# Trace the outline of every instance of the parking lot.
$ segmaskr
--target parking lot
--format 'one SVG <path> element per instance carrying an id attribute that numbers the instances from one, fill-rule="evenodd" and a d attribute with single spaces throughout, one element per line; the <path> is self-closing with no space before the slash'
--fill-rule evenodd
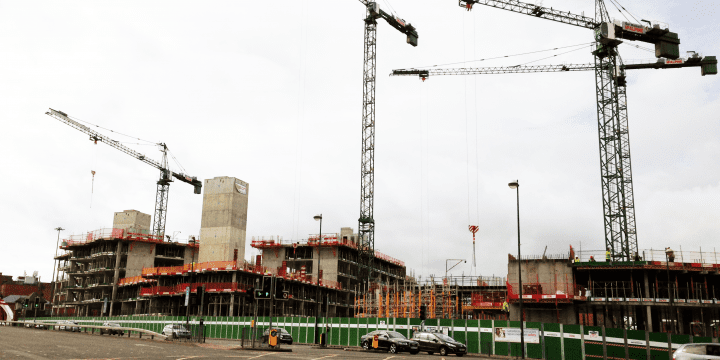
<path id="1" fill-rule="evenodd" d="M 293 350 L 289 353 L 279 353 L 248 350 L 238 350 L 240 344 L 234 341 L 218 340 L 209 340 L 204 344 L 198 345 L 193 343 L 132 338 L 84 333 L 78 333 L 0 326 L 0 359 L 182 359 L 200 358 L 207 359 L 224 359 L 229 358 L 252 359 L 296 359 L 300 360 L 333 359 L 431 359 L 458 358 L 454 356 L 442 357 L 438 355 L 428 355 L 424 353 L 413 355 L 406 353 L 392 354 L 382 351 L 346 351 L 342 349 L 317 349 L 312 346 L 302 345 L 284 346 Z"/>

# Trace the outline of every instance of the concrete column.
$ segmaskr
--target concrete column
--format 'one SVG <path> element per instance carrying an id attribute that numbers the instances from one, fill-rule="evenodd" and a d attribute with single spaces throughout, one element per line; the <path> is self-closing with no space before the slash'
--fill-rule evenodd
<path id="1" fill-rule="evenodd" d="M 233 294 L 230 295 L 230 301 L 228 317 L 229 316 L 231 317 L 234 316 L 235 297 L 235 296 L 234 292 Z"/>
<path id="2" fill-rule="evenodd" d="M 675 308 L 677 312 L 677 316 L 679 329 L 679 333 L 681 334 L 685 334 L 684 318 L 682 309 L 683 311 L 683 309 L 676 306 Z"/>
<path id="3" fill-rule="evenodd" d="M 116 251 L 116 259 L 114 271 L 113 284 L 112 294 L 111 299 L 109 302 L 110 309 L 109 316 L 113 316 L 114 305 L 116 298 L 118 286 L 120 266 L 121 259 L 122 241 L 118 240 Z"/>

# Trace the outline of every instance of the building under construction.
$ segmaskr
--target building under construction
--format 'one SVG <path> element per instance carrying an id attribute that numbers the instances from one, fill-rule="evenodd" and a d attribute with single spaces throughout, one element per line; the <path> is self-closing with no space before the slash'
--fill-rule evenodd
<path id="1" fill-rule="evenodd" d="M 720 321 L 720 305 L 715 291 L 720 291 L 720 265 L 715 252 L 672 252 L 674 258 L 666 258 L 666 251 L 644 250 L 632 261 L 606 261 L 602 252 L 587 252 L 575 255 L 572 248 L 570 254 L 558 256 L 529 257 L 521 259 L 519 266 L 522 271 L 523 320 L 528 321 L 591 325 L 654 331 L 671 331 L 699 336 L 718 336 L 718 325 Z M 508 295 L 511 320 L 520 320 L 519 304 L 518 259 L 509 255 L 508 270 Z"/>

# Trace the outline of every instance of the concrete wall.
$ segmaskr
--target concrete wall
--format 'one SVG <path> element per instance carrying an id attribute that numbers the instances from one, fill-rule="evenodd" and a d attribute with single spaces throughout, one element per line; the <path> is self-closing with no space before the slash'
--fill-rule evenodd
<path id="1" fill-rule="evenodd" d="M 143 267 L 154 267 L 155 251 L 155 244 L 140 242 L 130 242 L 128 249 L 127 263 L 124 277 L 129 277 L 140 276 Z"/>
<path id="2" fill-rule="evenodd" d="M 556 294 L 557 290 L 563 293 L 574 291 L 567 287 L 575 283 L 572 269 L 569 260 L 562 260 L 525 260 L 521 261 L 522 279 L 524 285 L 540 283 L 542 287 L 542 294 Z M 516 287 L 518 283 L 518 262 L 514 260 L 508 262 L 508 282 L 512 284 Z M 518 288 L 513 290 L 517 292 Z"/>
<path id="3" fill-rule="evenodd" d="M 249 184 L 234 177 L 217 177 L 213 179 L 205 180 L 203 202 L 203 207 L 200 238 L 201 246 L 199 257 L 199 262 L 216 261 L 228 261 L 233 259 L 235 249 L 238 249 L 238 264 L 242 264 L 244 257 L 246 236 Z"/>
<path id="4" fill-rule="evenodd" d="M 151 215 L 146 214 L 135 210 L 126 210 L 122 212 L 114 212 L 113 228 L 122 229 L 126 230 L 130 228 L 141 230 L 150 230 Z"/>

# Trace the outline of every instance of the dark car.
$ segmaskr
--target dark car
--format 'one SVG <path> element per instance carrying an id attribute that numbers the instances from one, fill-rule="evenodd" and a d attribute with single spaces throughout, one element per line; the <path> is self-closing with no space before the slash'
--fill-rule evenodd
<path id="1" fill-rule="evenodd" d="M 455 340 L 451 337 L 441 333 L 421 332 L 416 332 L 411 340 L 418 342 L 420 351 L 424 351 L 430 354 L 438 353 L 442 356 L 446 356 L 448 354 L 455 354 L 460 357 L 467 353 L 467 349 L 466 345 Z"/>
<path id="2" fill-rule="evenodd" d="M 278 340 L 278 343 L 285 343 L 291 345 L 292 345 L 293 341 L 293 339 L 290 333 L 288 332 L 283 328 L 274 328 L 276 327 L 272 328 L 278 332 L 277 336 Z M 269 338 L 270 328 L 268 328 L 263 332 L 263 336 L 262 341 L 267 344 Z"/>
<path id="3" fill-rule="evenodd" d="M 373 350 L 373 340 L 374 336 L 378 335 L 378 349 L 386 350 L 391 353 L 396 353 L 406 351 L 414 355 L 419 352 L 419 345 L 416 341 L 410 340 L 398 332 L 392 331 L 376 330 L 378 331 L 373 331 L 361 337 L 360 342 L 363 349 L 368 350 Z"/>
<path id="4" fill-rule="evenodd" d="M 102 335 L 103 334 L 116 335 L 120 336 L 124 335 L 124 332 L 121 325 L 117 323 L 109 322 L 103 322 L 102 326 L 115 328 L 113 329 L 100 329 L 100 334 Z"/>

